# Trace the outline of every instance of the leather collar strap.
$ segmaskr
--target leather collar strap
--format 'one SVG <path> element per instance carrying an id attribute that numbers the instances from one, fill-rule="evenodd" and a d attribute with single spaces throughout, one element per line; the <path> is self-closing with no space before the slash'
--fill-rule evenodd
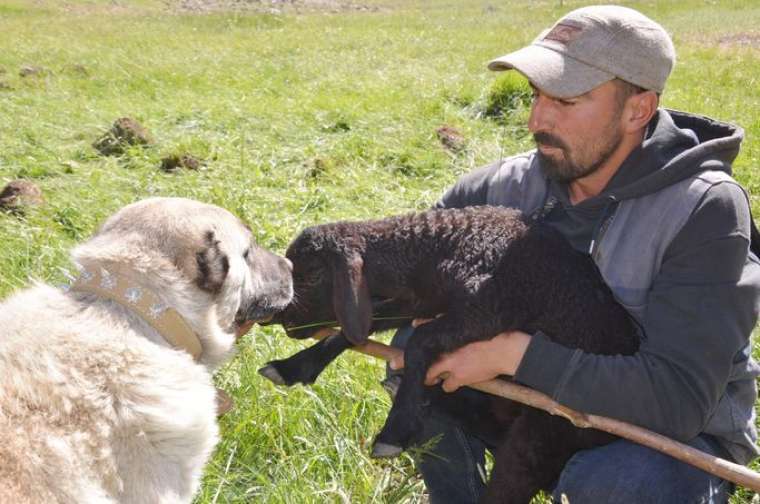
<path id="1" fill-rule="evenodd" d="M 173 347 L 187 351 L 197 361 L 201 354 L 202 348 L 198 337 L 177 311 L 163 303 L 154 293 L 147 289 L 134 285 L 124 276 L 114 271 L 109 271 L 104 268 L 96 266 L 85 267 L 69 288 L 69 290 L 96 294 L 101 297 L 117 302 L 124 307 L 137 313 L 167 341 Z"/>

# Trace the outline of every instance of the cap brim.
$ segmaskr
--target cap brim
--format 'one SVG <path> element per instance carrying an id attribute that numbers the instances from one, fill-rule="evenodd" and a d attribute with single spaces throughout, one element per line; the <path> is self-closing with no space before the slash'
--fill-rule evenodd
<path id="1" fill-rule="evenodd" d="M 569 98 L 579 96 L 610 80 L 615 79 L 614 75 L 600 70 L 577 60 L 569 56 L 539 45 L 531 45 L 488 62 L 488 68 L 495 71 L 516 70 L 524 75 L 540 90 L 552 96 L 560 98 Z"/>

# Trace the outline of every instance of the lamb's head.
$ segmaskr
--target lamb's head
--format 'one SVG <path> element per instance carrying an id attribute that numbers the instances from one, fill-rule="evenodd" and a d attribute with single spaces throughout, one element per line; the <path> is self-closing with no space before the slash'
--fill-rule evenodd
<path id="1" fill-rule="evenodd" d="M 363 271 L 364 263 L 362 255 L 365 243 L 348 222 L 307 228 L 291 243 L 285 255 L 293 263 L 293 281 L 294 293 L 293 302 L 283 311 L 276 315 L 273 320 L 283 325 L 289 337 L 300 339 L 311 337 L 320 330 L 329 327 L 340 326 L 343 333 L 353 344 L 365 343 L 370 330 L 372 310 L 370 292 Z"/>
<path id="2" fill-rule="evenodd" d="M 124 207 L 106 221 L 92 238 L 75 249 L 73 253 L 74 259 L 81 265 L 120 273 L 136 286 L 154 293 L 165 306 L 174 308 L 197 336 L 201 344 L 200 361 L 213 366 L 222 361 L 232 349 L 235 339 L 246 332 L 254 322 L 269 318 L 289 303 L 293 294 L 289 261 L 266 250 L 255 243 L 250 228 L 234 215 L 219 207 L 183 198 L 150 198 Z"/>

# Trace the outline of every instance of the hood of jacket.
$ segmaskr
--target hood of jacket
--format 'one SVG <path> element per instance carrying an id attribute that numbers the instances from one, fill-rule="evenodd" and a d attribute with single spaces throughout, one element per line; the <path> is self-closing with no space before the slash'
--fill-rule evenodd
<path id="1" fill-rule="evenodd" d="M 620 201 L 650 194 L 684 179 L 705 171 L 716 170 L 725 172 L 731 176 L 731 165 L 738 154 L 744 133 L 742 128 L 705 117 L 667 109 L 659 109 L 657 113 L 648 126 L 647 134 L 641 146 L 632 152 L 598 197 Z"/>
<path id="2" fill-rule="evenodd" d="M 575 204 L 570 201 L 567 185 L 548 179 L 549 193 L 556 202 L 557 211 L 547 216 L 547 221 L 559 229 L 578 250 L 586 250 L 603 222 L 620 201 L 646 196 L 696 174 L 711 170 L 719 170 L 731 175 L 731 164 L 739 152 L 744 133 L 741 128 L 704 117 L 660 108 L 649 124 L 643 143 L 631 152 L 600 194 Z"/>

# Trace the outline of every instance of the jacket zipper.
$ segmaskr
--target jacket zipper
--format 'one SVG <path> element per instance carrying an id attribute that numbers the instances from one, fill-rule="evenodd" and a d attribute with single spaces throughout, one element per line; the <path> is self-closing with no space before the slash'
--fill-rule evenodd
<path id="1" fill-rule="evenodd" d="M 619 202 L 614 196 L 611 196 L 609 201 L 603 210 L 599 223 L 593 231 L 588 252 L 594 261 L 597 263 L 600 255 L 600 249 L 599 245 L 614 218 Z"/>

